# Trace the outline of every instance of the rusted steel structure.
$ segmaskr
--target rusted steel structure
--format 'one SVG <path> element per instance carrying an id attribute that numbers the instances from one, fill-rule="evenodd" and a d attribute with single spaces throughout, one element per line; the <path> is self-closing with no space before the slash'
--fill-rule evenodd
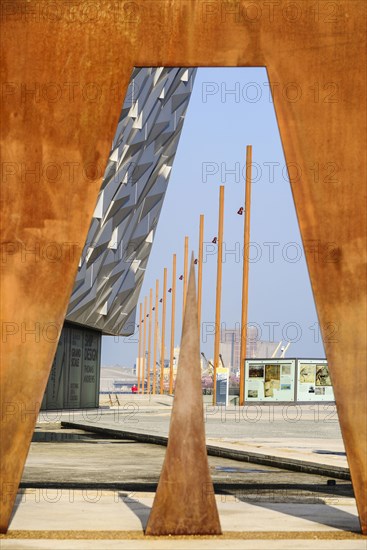
<path id="1" fill-rule="evenodd" d="M 267 68 L 323 338 L 334 389 L 337 407 L 363 533 L 367 533 L 367 488 L 366 305 L 366 213 L 364 207 L 366 172 L 366 79 L 366 37 L 365 30 L 366 2 L 358 0 L 339 0 L 331 14 L 329 1 L 318 1 L 316 10 L 309 10 L 309 2 L 298 2 L 296 12 L 290 13 L 286 1 L 258 4 L 245 0 L 234 2 L 191 0 L 141 0 L 112 3 L 59 2 L 58 14 L 45 10 L 46 2 L 16 0 L 2 5 L 2 81 L 4 93 L 1 132 L 3 178 L 2 187 L 2 241 L 7 257 L 2 263 L 1 314 L 3 332 L 1 380 L 2 423 L 1 444 L 1 531 L 6 531 L 72 289 L 101 184 L 97 163 L 106 163 L 133 66 L 197 67 L 202 66 L 263 66 Z M 50 242 L 58 253 L 50 258 Z"/>
<path id="2" fill-rule="evenodd" d="M 200 345 L 198 325 L 197 304 L 195 282 L 194 257 L 192 256 L 186 299 L 174 399 L 171 417 L 167 449 L 157 490 L 145 533 L 149 535 L 189 535 L 222 534 L 208 462 L 205 437 L 204 413 L 201 383 Z"/>

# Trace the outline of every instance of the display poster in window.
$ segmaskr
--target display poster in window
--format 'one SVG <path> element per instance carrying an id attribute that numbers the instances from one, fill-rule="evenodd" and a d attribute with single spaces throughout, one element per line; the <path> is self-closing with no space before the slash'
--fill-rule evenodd
<path id="1" fill-rule="evenodd" d="M 245 400 L 250 401 L 293 401 L 295 388 L 295 360 L 277 359 L 263 359 L 255 360 L 245 360 Z"/>
<path id="2" fill-rule="evenodd" d="M 326 360 L 299 359 L 297 366 L 298 375 L 297 384 L 297 401 L 334 401 L 334 395 L 328 366 Z"/>

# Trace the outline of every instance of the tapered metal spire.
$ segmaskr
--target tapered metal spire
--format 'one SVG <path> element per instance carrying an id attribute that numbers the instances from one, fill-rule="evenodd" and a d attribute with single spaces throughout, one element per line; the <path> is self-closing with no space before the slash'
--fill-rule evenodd
<path id="1" fill-rule="evenodd" d="M 145 532 L 146 535 L 194 535 L 221 534 L 221 529 L 208 462 L 206 449 L 201 382 L 200 354 L 194 262 L 192 255 L 186 301 L 174 400 L 171 418 L 168 444 L 160 478 L 152 509 Z"/>

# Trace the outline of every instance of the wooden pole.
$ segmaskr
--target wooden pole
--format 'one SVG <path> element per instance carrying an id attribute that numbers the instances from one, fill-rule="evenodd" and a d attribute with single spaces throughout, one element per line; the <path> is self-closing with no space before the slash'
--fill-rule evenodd
<path id="1" fill-rule="evenodd" d="M 156 392 L 156 373 L 157 351 L 158 328 L 158 320 L 159 298 L 159 281 L 157 278 L 156 282 L 155 295 L 155 301 L 154 332 L 153 365 L 153 385 L 152 392 L 154 396 Z"/>
<path id="2" fill-rule="evenodd" d="M 218 233 L 217 242 L 218 246 L 217 263 L 217 275 L 216 298 L 215 330 L 214 357 L 213 389 L 213 404 L 216 405 L 216 372 L 219 365 L 219 354 L 220 334 L 221 312 L 221 301 L 222 279 L 222 262 L 223 240 L 224 214 L 224 186 L 220 186 L 219 206 L 218 229 Z"/>
<path id="3" fill-rule="evenodd" d="M 144 317 L 142 321 L 143 324 L 144 322 L 143 337 L 143 352 L 142 357 L 143 355 L 142 368 L 142 394 L 144 394 L 145 386 L 145 370 L 146 354 L 145 356 L 146 350 L 146 324 L 147 304 L 147 297 L 145 297 L 144 300 Z"/>
<path id="4" fill-rule="evenodd" d="M 139 308 L 139 330 L 138 351 L 138 374 L 137 381 L 138 379 L 137 385 L 138 389 L 138 393 L 140 392 L 141 374 L 141 370 L 142 364 L 141 357 L 142 337 L 142 322 L 141 324 L 142 318 L 142 303 L 140 303 Z"/>
<path id="5" fill-rule="evenodd" d="M 151 287 L 149 294 L 149 311 L 148 332 L 148 348 L 147 369 L 147 393 L 150 394 L 150 381 L 151 361 L 151 347 L 152 325 L 152 310 L 153 304 L 152 306 L 153 298 L 153 291 Z"/>
<path id="6" fill-rule="evenodd" d="M 243 245 L 243 268 L 242 291 L 242 304 L 241 327 L 240 367 L 240 406 L 243 406 L 245 401 L 244 397 L 245 391 L 244 385 L 245 373 L 245 365 L 247 342 L 247 329 L 248 307 L 249 268 L 249 254 L 250 232 L 250 215 L 251 193 L 251 179 L 252 157 L 252 146 L 247 146 L 246 151 L 246 179 L 245 202 L 244 238 Z"/>
<path id="7" fill-rule="evenodd" d="M 163 288 L 162 305 L 162 324 L 161 347 L 161 358 L 160 381 L 160 394 L 164 394 L 164 376 L 165 354 L 165 338 L 166 316 L 166 305 L 167 283 L 167 268 L 164 268 Z"/>
<path id="8" fill-rule="evenodd" d="M 189 237 L 185 235 L 184 244 L 184 264 L 183 285 L 183 296 L 182 317 L 182 324 L 183 322 L 185 309 L 186 299 L 187 286 L 188 268 L 188 249 Z"/>
<path id="9" fill-rule="evenodd" d="M 175 310 L 176 288 L 176 254 L 173 254 L 172 277 L 172 292 L 171 290 L 172 298 L 171 321 L 171 331 L 170 354 L 170 364 L 169 385 L 169 393 L 172 394 L 173 392 L 173 371 L 174 349 L 175 327 Z"/>
<path id="10" fill-rule="evenodd" d="M 203 249 L 204 227 L 204 215 L 202 214 L 200 215 L 199 238 L 198 264 L 198 316 L 199 338 L 201 333 L 201 316 L 202 294 L 202 284 L 203 262 Z"/>

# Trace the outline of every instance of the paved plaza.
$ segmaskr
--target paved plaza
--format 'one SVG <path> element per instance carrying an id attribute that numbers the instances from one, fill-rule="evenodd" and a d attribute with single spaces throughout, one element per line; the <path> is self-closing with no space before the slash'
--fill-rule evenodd
<path id="1" fill-rule="evenodd" d="M 144 530 L 152 504 L 164 457 L 172 402 L 169 396 L 122 396 L 118 407 L 78 411 L 49 411 L 40 415 L 27 461 L 8 535 L 1 537 L 1 549 L 103 549 L 108 548 L 141 549 L 268 549 L 270 544 L 275 549 L 366 550 L 367 538 L 360 535 L 358 517 L 338 422 L 334 405 L 277 405 L 219 408 L 205 402 L 206 432 L 210 466 L 223 533 L 222 537 L 144 537 Z"/>

